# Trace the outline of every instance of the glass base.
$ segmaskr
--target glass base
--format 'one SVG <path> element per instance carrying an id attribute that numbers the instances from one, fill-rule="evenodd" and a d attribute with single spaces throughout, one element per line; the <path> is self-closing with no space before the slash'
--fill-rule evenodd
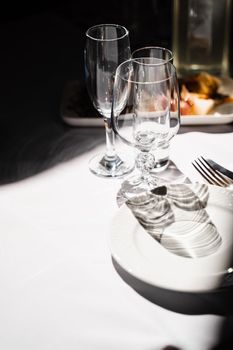
<path id="1" fill-rule="evenodd" d="M 92 173 L 98 176 L 106 178 L 115 178 L 124 176 L 124 175 L 129 173 L 134 169 L 135 165 L 135 159 L 129 157 L 124 154 L 120 154 L 115 158 L 111 160 L 106 159 L 104 155 L 102 153 L 94 156 L 89 162 L 89 168 Z"/>
<path id="2" fill-rule="evenodd" d="M 141 177 L 141 176 L 136 174 L 136 175 L 130 177 L 124 181 L 123 182 L 120 189 L 117 194 L 117 203 L 119 207 L 126 201 L 131 198 L 139 195 L 139 196 L 143 193 L 147 192 L 157 187 L 157 183 L 155 178 L 154 177 L 150 177 L 150 181 L 143 181 Z"/>
<path id="3" fill-rule="evenodd" d="M 159 161 L 160 162 L 156 162 L 154 167 L 151 171 L 151 173 L 157 173 L 162 172 L 168 168 L 170 161 L 168 158 L 167 159 Z"/>
<path id="4" fill-rule="evenodd" d="M 153 173 L 153 177 L 157 179 L 157 183 L 160 184 L 164 184 L 171 183 L 169 184 L 180 183 L 191 183 L 191 182 L 184 173 L 181 172 L 177 167 L 173 161 L 169 160 L 167 164 L 166 165 L 165 169 L 162 170 L 159 174 L 154 171 L 154 168 L 151 173 L 152 175 Z"/>
<path id="5" fill-rule="evenodd" d="M 174 184 L 189 183 L 191 182 L 186 175 L 181 172 L 171 160 L 170 160 L 168 165 L 165 170 L 159 173 L 154 173 L 154 168 L 150 173 L 150 175 L 147 182 L 143 182 L 140 175 L 131 176 L 124 181 L 123 182 L 119 191 L 118 191 L 116 200 L 119 207 L 126 201 L 131 198 L 135 196 L 140 195 L 144 192 L 159 189 L 159 190 L 163 188 L 163 185 L 170 184 Z"/>
<path id="6" fill-rule="evenodd" d="M 168 142 L 164 142 L 164 143 L 158 146 L 156 150 L 150 152 L 153 154 L 154 154 L 155 160 L 155 164 L 151 172 L 154 173 L 158 173 L 163 171 L 168 167 L 170 162 L 169 155 L 169 144 Z"/>

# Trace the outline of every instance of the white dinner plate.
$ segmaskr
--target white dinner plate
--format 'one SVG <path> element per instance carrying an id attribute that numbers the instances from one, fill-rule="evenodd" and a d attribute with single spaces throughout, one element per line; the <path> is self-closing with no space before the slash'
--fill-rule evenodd
<path id="1" fill-rule="evenodd" d="M 213 114 L 203 115 L 191 115 L 181 116 L 181 125 L 207 125 L 224 124 L 228 124 L 232 122 L 233 120 L 233 102 L 227 102 L 229 103 L 224 103 L 214 107 Z M 230 77 L 225 76 L 226 77 L 219 77 L 217 78 L 221 80 L 221 83 L 218 89 L 218 93 L 228 96 L 232 96 L 233 88 L 233 79 Z"/>
<path id="2" fill-rule="evenodd" d="M 197 292 L 210 291 L 220 287 L 226 273 L 231 273 L 231 267 L 233 248 L 233 236 L 232 232 L 233 224 L 233 193 L 226 189 L 210 185 L 208 186 L 209 196 L 208 203 L 205 209 L 221 238 L 221 244 L 215 252 L 205 256 L 192 258 L 177 255 L 170 251 L 151 236 L 140 224 L 126 204 L 122 205 L 116 212 L 113 218 L 110 233 L 110 247 L 112 256 L 120 266 L 130 274 L 142 281 L 158 287 L 187 292 Z M 191 184 L 190 187 L 195 193 L 197 184 Z"/>
<path id="3" fill-rule="evenodd" d="M 224 124 L 228 124 L 232 122 L 233 120 L 233 113 L 229 114 L 221 114 L 215 113 L 217 114 L 209 115 L 193 115 L 181 116 L 181 125 L 207 125 Z"/>

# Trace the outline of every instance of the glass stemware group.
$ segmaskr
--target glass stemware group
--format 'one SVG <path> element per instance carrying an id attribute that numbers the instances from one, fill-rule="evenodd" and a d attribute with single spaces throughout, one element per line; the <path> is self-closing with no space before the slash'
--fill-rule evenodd
<path id="1" fill-rule="evenodd" d="M 94 174 L 104 177 L 120 177 L 131 172 L 136 164 L 137 171 L 123 182 L 121 188 L 121 194 L 126 198 L 130 197 L 136 193 L 157 187 L 158 181 L 152 172 L 155 167 L 155 153 L 161 144 L 167 143 L 178 131 L 180 123 L 179 98 L 178 83 L 175 68 L 172 63 L 173 55 L 171 51 L 165 48 L 153 46 L 140 48 L 131 54 L 130 48 L 129 33 L 125 27 L 114 24 L 101 24 L 89 28 L 86 33 L 85 57 L 85 73 L 87 90 L 94 106 L 103 118 L 106 132 L 106 149 L 105 154 L 99 154 L 89 161 L 89 168 Z M 136 159 L 131 159 L 125 154 L 117 155 L 115 148 L 115 134 L 126 144 L 137 150 Z"/>

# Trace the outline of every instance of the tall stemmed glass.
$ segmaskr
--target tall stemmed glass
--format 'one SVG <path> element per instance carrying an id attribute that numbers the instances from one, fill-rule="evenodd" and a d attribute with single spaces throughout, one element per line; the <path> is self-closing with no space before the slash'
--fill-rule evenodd
<path id="1" fill-rule="evenodd" d="M 112 129 L 111 120 L 112 97 L 113 89 L 114 77 L 117 66 L 124 61 L 130 58 L 131 54 L 130 49 L 129 32 L 125 27 L 115 24 L 101 24 L 89 28 L 86 33 L 86 42 L 84 54 L 85 66 L 85 74 L 87 90 L 94 106 L 104 119 L 106 135 L 106 149 L 105 154 L 98 154 L 91 159 L 89 163 L 90 170 L 96 175 L 104 177 L 116 177 L 121 176 L 131 171 L 134 166 L 134 160 L 127 159 L 124 154 L 120 156 L 116 153 L 115 146 L 114 133 Z"/>
<path id="2" fill-rule="evenodd" d="M 163 179 L 165 175 L 164 170 L 168 168 L 169 167 L 168 171 L 166 171 L 166 176 L 171 175 L 168 177 L 174 176 L 174 167 L 173 167 L 171 162 L 170 161 L 169 153 L 170 145 L 168 141 L 164 140 L 159 146 L 158 144 L 157 151 L 154 153 L 155 157 L 155 165 L 153 170 L 152 168 L 152 172 L 155 173 L 163 172 Z M 173 63 L 173 52 L 167 48 L 159 46 L 147 46 L 139 48 L 132 52 L 132 58 L 139 58 L 152 57 Z M 171 167 L 168 166 L 171 165 Z"/>
<path id="3" fill-rule="evenodd" d="M 155 157 L 151 151 L 156 149 L 163 140 L 170 140 L 178 131 L 180 124 L 179 95 L 178 84 L 175 67 L 169 62 L 151 57 L 153 58 L 141 58 L 131 59 L 124 62 L 117 68 L 114 85 L 113 98 L 112 121 L 114 130 L 124 143 L 132 147 L 136 148 L 139 152 L 136 159 L 136 165 L 138 172 L 124 181 L 121 187 L 121 195 L 128 198 L 135 194 L 153 189 L 157 186 L 157 180 L 150 171 L 154 168 Z"/>
<path id="4" fill-rule="evenodd" d="M 142 47 L 137 49 L 132 52 L 132 58 L 141 58 L 152 57 L 163 60 L 167 62 L 169 62 L 173 63 L 173 52 L 170 50 L 164 47 L 156 46 L 145 46 L 147 47 Z"/>

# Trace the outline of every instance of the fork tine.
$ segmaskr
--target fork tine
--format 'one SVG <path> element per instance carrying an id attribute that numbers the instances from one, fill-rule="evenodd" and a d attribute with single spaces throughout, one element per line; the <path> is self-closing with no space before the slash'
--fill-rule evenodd
<path id="1" fill-rule="evenodd" d="M 201 156 L 201 158 L 216 175 L 218 177 L 227 185 L 231 185 L 233 182 L 233 181 L 222 174 L 217 170 L 213 168 L 213 167 L 205 158 Z"/>
<path id="2" fill-rule="evenodd" d="M 211 179 L 209 175 L 202 166 L 197 163 L 197 161 L 193 161 L 195 162 L 192 162 L 192 164 L 194 167 L 201 175 L 208 183 L 213 185 L 217 185 L 217 184 L 212 178 Z"/>
<path id="3" fill-rule="evenodd" d="M 213 185 L 217 185 L 222 187 L 226 187 L 230 185 L 231 183 L 225 179 L 225 177 L 214 169 L 203 157 L 201 157 L 194 161 L 194 163 L 192 163 L 196 170 L 205 178 L 207 182 Z"/>

